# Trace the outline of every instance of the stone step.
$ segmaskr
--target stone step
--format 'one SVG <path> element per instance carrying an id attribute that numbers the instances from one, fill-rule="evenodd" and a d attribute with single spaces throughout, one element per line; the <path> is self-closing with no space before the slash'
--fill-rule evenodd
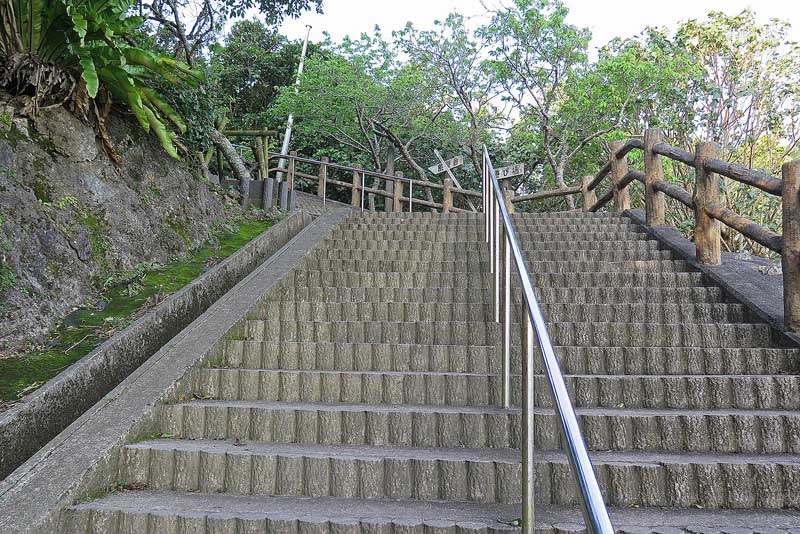
<path id="1" fill-rule="evenodd" d="M 578 241 L 590 241 L 595 239 L 606 241 L 635 240 L 648 240 L 648 235 L 633 224 L 612 224 L 607 226 L 588 226 L 581 228 L 575 225 L 569 225 L 576 228 L 574 232 L 558 231 L 564 226 L 550 223 L 551 224 L 535 224 L 515 225 L 515 232 L 520 240 L 524 238 L 539 241 L 558 241 L 572 239 Z M 464 236 L 476 236 L 477 241 L 483 239 L 485 230 L 482 223 L 465 225 L 411 224 L 346 224 L 342 223 L 337 228 L 332 237 L 344 238 L 339 232 L 355 233 L 356 236 L 365 232 L 421 232 L 427 235 L 446 236 L 453 238 Z M 554 231 L 553 227 L 559 228 Z"/>
<path id="2" fill-rule="evenodd" d="M 315 534 L 369 534 L 384 533 L 421 534 L 513 534 L 522 530 L 504 523 L 520 517 L 518 504 L 491 504 L 409 500 L 390 500 L 320 497 L 253 496 L 155 491 L 122 492 L 67 508 L 61 517 L 59 532 L 65 534 L 85 534 L 100 532 L 108 534 Z M 609 508 L 611 520 L 617 532 L 673 534 L 688 532 L 703 534 L 738 533 L 787 534 L 795 532 L 800 520 L 800 512 L 771 510 L 721 510 L 717 509 L 646 507 Z M 536 534 L 585 534 L 582 515 L 578 507 L 539 504 L 536 508 Z"/>
<path id="3" fill-rule="evenodd" d="M 319 264 L 296 269 L 293 276 L 289 281 L 300 287 L 317 286 L 352 287 L 460 287 L 484 289 L 493 287 L 495 281 L 494 274 L 487 272 L 458 273 L 434 271 L 425 271 L 420 269 L 391 271 L 377 269 L 366 271 L 356 271 L 349 269 L 347 262 L 341 262 L 320 260 Z M 631 288 L 638 287 L 650 289 L 655 288 L 676 288 L 701 287 L 707 285 L 701 273 L 689 272 L 676 273 L 670 272 L 636 273 L 612 272 L 542 273 L 531 276 L 536 288 Z M 515 286 L 517 277 L 514 272 Z"/>
<path id="4" fill-rule="evenodd" d="M 316 260 L 379 261 L 406 261 L 417 262 L 462 263 L 489 265 L 488 253 L 484 251 L 465 251 L 456 256 L 440 250 L 416 250 L 316 249 L 307 257 Z M 612 271 L 635 272 L 685 272 L 691 270 L 687 263 L 681 260 L 630 260 L 617 262 L 591 261 L 583 261 L 568 263 L 549 261 L 537 261 L 527 260 L 526 264 L 530 273 L 535 274 L 543 272 L 597 272 Z"/>
<path id="5" fill-rule="evenodd" d="M 360 320 L 393 321 L 493 321 L 494 307 L 490 302 L 479 304 L 470 303 L 366 302 L 361 303 L 286 301 L 268 302 L 247 317 L 251 319 L 270 319 L 286 321 L 298 320 L 311 321 Z M 569 321 L 580 322 L 596 322 L 687 323 L 725 323 L 758 322 L 757 318 L 744 305 L 727 303 L 689 304 L 657 304 L 653 303 L 623 304 L 576 304 L 556 303 L 542 305 L 542 311 L 549 322 Z"/>
<path id="6" fill-rule="evenodd" d="M 219 357 L 210 359 L 208 365 L 232 368 L 304 370 L 357 371 L 398 371 L 499 373 L 501 357 L 499 346 L 416 345 L 286 342 L 266 342 L 230 340 L 225 343 Z M 684 348 L 662 347 L 592 347 L 555 346 L 564 374 L 622 375 L 668 375 L 777 374 L 800 370 L 800 353 L 795 349 L 759 348 Z M 512 372 L 520 373 L 521 347 L 513 346 L 512 351 Z M 534 359 L 536 372 L 542 372 L 541 359 L 536 355 Z"/>
<path id="7" fill-rule="evenodd" d="M 293 284 L 294 280 L 286 280 L 268 294 L 265 302 L 296 301 L 325 302 L 446 302 L 493 302 L 492 289 L 486 288 L 482 289 L 463 287 L 383 287 L 297 286 Z M 713 303 L 725 302 L 723 291 L 716 287 L 661 288 L 657 287 L 607 287 L 577 288 L 540 288 L 535 291 L 540 304 L 560 303 L 591 304 L 662 302 L 666 304 Z M 511 296 L 517 304 L 523 299 L 518 291 L 513 291 Z"/>
<path id="8" fill-rule="evenodd" d="M 409 261 L 382 259 L 366 260 L 314 258 L 310 257 L 301 263 L 302 269 L 314 271 L 337 271 L 353 273 L 376 272 L 426 273 L 431 272 L 449 273 L 453 276 L 464 276 L 468 274 L 487 273 L 491 270 L 489 260 L 443 261 L 426 259 L 421 261 Z M 559 265 L 555 262 L 538 262 L 526 261 L 526 266 L 534 281 L 551 274 L 572 275 L 586 275 L 608 273 L 631 276 L 635 275 L 664 273 L 671 274 L 678 272 L 682 274 L 696 274 L 683 272 L 687 270 L 676 271 L 673 262 L 650 262 L 649 269 L 637 269 L 635 263 L 631 262 L 631 267 L 623 270 L 618 268 L 605 268 L 593 269 L 592 266 L 604 266 L 603 262 L 581 262 L 585 264 L 593 264 L 587 268 L 570 270 L 566 268 L 567 264 L 561 264 L 565 266 L 555 271 L 536 269 L 542 264 Z M 652 263 L 656 263 L 656 268 L 652 267 Z M 649 267 L 646 262 L 644 266 Z"/>
<path id="9" fill-rule="evenodd" d="M 203 398 L 226 400 L 258 400 L 286 402 L 368 404 L 473 406 L 498 405 L 502 403 L 501 376 L 497 374 L 431 372 L 346 371 L 205 368 L 193 374 L 193 392 Z M 765 409 L 788 410 L 800 409 L 800 377 L 789 375 L 632 375 L 613 376 L 592 375 L 565 375 L 565 381 L 574 405 L 578 407 L 709 409 Z M 553 407 L 551 392 L 545 376 L 538 374 L 534 380 L 535 406 Z M 514 374 L 511 382 L 512 404 L 520 406 L 522 391 L 520 375 Z"/>
<path id="10" fill-rule="evenodd" d="M 644 240 L 600 241 L 572 243 L 566 242 L 537 242 L 529 240 L 521 242 L 521 248 L 528 260 L 547 260 L 550 255 L 554 257 L 548 261 L 558 261 L 562 258 L 569 259 L 582 259 L 582 261 L 615 261 L 661 259 L 673 259 L 668 250 L 660 250 L 657 242 Z M 421 240 L 392 240 L 385 237 L 355 238 L 345 239 L 335 236 L 320 243 L 318 250 L 332 249 L 337 250 L 441 250 L 455 257 L 464 252 L 479 252 L 488 255 L 488 245 L 481 239 L 464 239 L 456 237 L 445 241 Z"/>
<path id="11" fill-rule="evenodd" d="M 281 403 L 262 401 L 237 401 L 196 400 L 159 406 L 160 429 L 167 435 L 189 439 L 236 439 L 269 442 L 460 448 L 520 448 L 520 409 L 496 407 L 298 403 Z M 576 408 L 588 449 L 600 451 L 616 450 L 739 453 L 800 454 L 800 413 L 795 410 L 713 410 L 598 408 Z M 560 423 L 552 409 L 534 408 L 537 450 L 563 450 Z"/>
<path id="12" fill-rule="evenodd" d="M 247 320 L 229 334 L 229 338 L 259 341 L 284 341 L 329 342 L 452 345 L 495 345 L 501 342 L 500 323 L 431 321 L 426 322 L 376 321 L 332 321 L 328 322 L 261 320 Z M 649 323 L 572 323 L 560 322 L 549 324 L 550 335 L 555 344 L 585 346 L 620 346 L 735 347 L 768 347 L 772 344 L 770 328 L 764 324 L 671 324 Z M 520 328 L 514 326 L 511 330 L 511 343 L 518 345 L 521 341 Z"/>
<path id="13" fill-rule="evenodd" d="M 332 243 L 345 242 L 386 242 L 401 245 L 419 241 L 433 244 L 476 243 L 486 247 L 482 231 L 436 231 L 390 230 L 384 231 L 368 230 L 338 230 L 321 243 L 319 247 L 328 247 Z M 621 238 L 612 238 L 594 239 L 588 234 L 573 234 L 577 241 L 571 241 L 572 234 L 564 233 L 561 240 L 550 240 L 538 239 L 542 232 L 521 229 L 516 232 L 519 241 L 525 248 L 533 250 L 614 250 L 625 248 L 640 250 L 647 248 L 658 249 L 660 244 L 654 240 L 648 240 L 646 234 L 625 235 Z"/>
<path id="14" fill-rule="evenodd" d="M 435 500 L 486 503 L 519 503 L 519 452 L 512 449 L 452 449 L 268 443 L 219 441 L 151 440 L 124 447 L 122 456 L 124 468 L 119 476 L 128 483 L 145 485 L 149 489 L 251 495 L 288 495 L 318 497 L 346 497 Z"/>
<path id="15" fill-rule="evenodd" d="M 322 497 L 359 497 L 367 499 L 408 499 L 490 503 L 518 503 L 521 499 L 521 459 L 519 450 L 329 445 L 161 439 L 134 444 L 123 448 L 121 478 L 129 484 L 145 486 L 149 489 L 193 492 Z M 676 506 L 680 507 L 790 509 L 800 507 L 800 458 L 790 455 L 702 454 L 677 454 L 629 451 L 597 452 L 591 454 L 604 499 L 610 505 Z M 559 451 L 539 451 L 535 458 L 536 502 L 547 504 L 577 504 L 578 500 L 567 456 Z"/>

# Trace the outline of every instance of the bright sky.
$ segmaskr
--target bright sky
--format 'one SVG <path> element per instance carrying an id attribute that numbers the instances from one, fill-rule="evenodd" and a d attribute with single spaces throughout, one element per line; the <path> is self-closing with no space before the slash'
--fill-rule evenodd
<path id="1" fill-rule="evenodd" d="M 662 26 L 675 27 L 679 21 L 694 18 L 703 18 L 708 11 L 717 10 L 735 14 L 750 6 L 762 21 L 772 18 L 794 21 L 793 39 L 800 41 L 800 3 L 796 0 L 670 0 L 666 2 L 651 0 L 563 0 L 570 10 L 569 21 L 578 26 L 591 28 L 594 37 L 593 46 L 601 46 L 615 36 L 626 37 L 635 35 L 647 26 Z M 321 40 L 323 31 L 329 32 L 336 41 L 347 35 L 357 36 L 364 32 L 370 32 L 377 23 L 388 38 L 393 30 L 401 29 L 409 19 L 419 28 L 429 28 L 434 20 L 443 18 L 455 9 L 472 20 L 475 27 L 486 19 L 484 4 L 491 8 L 496 7 L 506 0 L 324 0 L 324 15 L 309 13 L 297 20 L 285 21 L 281 31 L 291 38 L 302 39 L 305 35 L 305 24 L 313 25 L 311 40 Z"/>

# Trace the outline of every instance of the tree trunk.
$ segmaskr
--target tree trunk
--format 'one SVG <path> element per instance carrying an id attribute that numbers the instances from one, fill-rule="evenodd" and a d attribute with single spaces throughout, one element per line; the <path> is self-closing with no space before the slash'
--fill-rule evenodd
<path id="1" fill-rule="evenodd" d="M 563 166 L 556 166 L 555 170 L 555 177 L 556 185 L 560 188 L 565 188 L 566 186 L 564 179 L 564 170 Z M 565 195 L 565 199 L 567 206 L 569 210 L 575 210 L 575 203 L 572 195 Z"/>
<path id="2" fill-rule="evenodd" d="M 209 133 L 212 140 L 217 147 L 231 166 L 234 174 L 241 182 L 245 180 L 249 182 L 252 178 L 244 162 L 239 156 L 227 137 L 217 130 L 214 129 Z"/>

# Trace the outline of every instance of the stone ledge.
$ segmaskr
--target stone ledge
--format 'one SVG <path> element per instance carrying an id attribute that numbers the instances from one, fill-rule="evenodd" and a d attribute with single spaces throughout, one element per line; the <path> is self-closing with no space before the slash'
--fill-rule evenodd
<path id="1" fill-rule="evenodd" d="M 272 227 L 220 263 L 169 297 L 129 327 L 111 338 L 0 416 L 0 479 L 7 476 L 135 370 L 174 336 L 199 316 L 230 289 L 289 241 L 311 222 L 311 216 L 303 212 L 297 212 Z"/>

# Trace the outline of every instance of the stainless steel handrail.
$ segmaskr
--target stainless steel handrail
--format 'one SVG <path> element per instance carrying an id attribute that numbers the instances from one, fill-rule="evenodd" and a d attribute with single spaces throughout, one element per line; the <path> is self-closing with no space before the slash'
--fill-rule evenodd
<path id="1" fill-rule="evenodd" d="M 542 312 L 534 291 L 518 239 L 486 146 L 483 146 L 483 184 L 484 230 L 491 257 L 491 270 L 494 275 L 495 319 L 502 322 L 503 338 L 502 382 L 504 407 L 510 404 L 510 353 L 511 267 L 512 259 L 520 279 L 523 296 L 526 341 L 523 362 L 523 431 L 522 448 L 523 504 L 522 525 L 524 534 L 534 534 L 534 380 L 533 365 L 535 336 L 542 355 L 545 371 L 554 399 L 554 403 L 566 443 L 567 452 L 580 497 L 587 530 L 594 533 L 613 534 L 614 532 L 584 440 Z"/>

